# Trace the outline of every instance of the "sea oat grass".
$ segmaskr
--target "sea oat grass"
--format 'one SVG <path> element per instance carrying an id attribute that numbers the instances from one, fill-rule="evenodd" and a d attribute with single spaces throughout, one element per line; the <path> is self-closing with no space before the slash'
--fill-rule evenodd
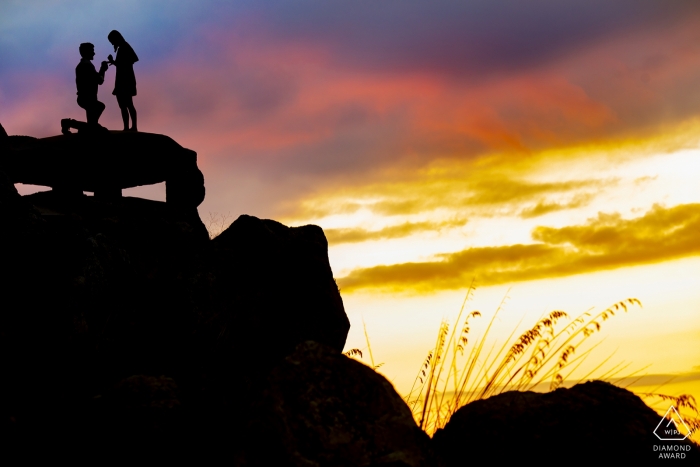
<path id="1" fill-rule="evenodd" d="M 466 294 L 456 320 L 456 325 L 451 327 L 446 321 L 441 321 L 434 346 L 428 353 L 419 370 L 405 399 L 418 425 L 431 436 L 438 428 L 442 428 L 459 408 L 475 400 L 483 399 L 511 390 L 527 391 L 546 385 L 551 392 L 566 382 L 580 383 L 593 378 L 608 381 L 617 385 L 623 381 L 627 381 L 646 370 L 647 366 L 617 378 L 616 376 L 629 367 L 630 363 L 621 362 L 601 372 L 614 355 L 608 355 L 582 376 L 572 377 L 590 355 L 603 341 L 591 342 L 590 338 L 602 329 L 602 323 L 615 316 L 618 311 L 628 312 L 630 306 L 643 306 L 640 300 L 632 297 L 619 302 L 593 316 L 590 309 L 572 319 L 565 311 L 555 310 L 539 320 L 534 326 L 515 337 L 519 323 L 499 348 L 494 342 L 483 359 L 489 333 L 508 296 L 507 292 L 484 331 L 473 343 L 470 339 L 471 320 L 483 317 L 480 311 L 465 312 L 467 304 L 473 295 L 475 288 L 472 282 Z M 652 401 L 651 407 L 662 415 L 667 408 L 654 407 L 653 401 L 674 404 L 695 437 L 700 433 L 700 416 L 695 398 L 689 395 L 672 396 L 655 392 L 646 393 L 636 392 L 641 398 Z M 366 325 L 364 330 L 371 367 L 377 370 L 382 364 L 375 365 Z M 363 358 L 362 350 L 355 348 L 345 352 L 345 356 Z M 623 387 L 631 386 L 639 379 L 644 378 L 643 374 Z M 562 327 L 560 322 L 569 320 Z"/>
<path id="2" fill-rule="evenodd" d="M 584 361 L 600 342 L 592 344 L 589 339 L 601 330 L 602 324 L 621 310 L 627 312 L 630 306 L 642 306 L 641 302 L 633 297 L 616 303 L 598 314 L 592 315 L 590 309 L 571 320 L 566 312 L 559 310 L 552 311 L 541 319 L 532 327 L 515 338 L 516 330 L 498 347 L 495 342 L 489 345 L 489 334 L 508 297 L 506 293 L 482 334 L 473 343 L 469 340 L 470 320 L 481 317 L 480 311 L 464 312 L 475 289 L 472 283 L 468 289 L 454 327 L 445 321 L 441 322 L 434 347 L 430 350 L 417 375 L 410 392 L 405 398 L 419 426 L 431 435 L 446 424 L 452 414 L 465 404 L 511 390 L 530 390 L 548 383 L 550 391 L 560 387 Z M 627 368 L 620 363 L 596 377 L 600 378 L 610 378 Z M 609 356 L 582 379 L 587 378 L 602 368 L 609 360 Z M 564 321 L 569 321 L 565 326 L 560 325 Z"/>

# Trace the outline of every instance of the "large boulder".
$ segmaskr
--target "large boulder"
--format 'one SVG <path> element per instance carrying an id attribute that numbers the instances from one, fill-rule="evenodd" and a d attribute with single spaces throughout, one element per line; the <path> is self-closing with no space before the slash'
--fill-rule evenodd
<path id="1" fill-rule="evenodd" d="M 660 460 L 659 455 L 668 451 L 660 446 L 668 446 L 679 451 L 691 465 L 699 465 L 700 458 L 697 446 L 688 441 L 661 441 L 653 433 L 662 418 L 637 396 L 629 391 L 601 381 L 591 381 L 568 389 L 562 388 L 550 393 L 521 392 L 511 391 L 471 403 L 459 409 L 452 417 L 443 430 L 438 430 L 433 437 L 434 448 L 443 458 L 446 467 L 461 466 L 476 459 L 506 465 L 526 462 L 534 458 L 547 463 L 572 462 L 582 465 L 597 463 L 624 465 L 648 465 Z"/>
<path id="2" fill-rule="evenodd" d="M 340 352 L 344 346 L 350 324 L 344 309 L 341 297 L 333 276 L 328 257 L 328 244 L 322 229 L 314 224 L 291 228 L 272 220 L 262 220 L 252 216 L 242 215 L 212 242 L 216 257 L 211 260 L 218 279 L 225 284 L 235 284 L 235 288 L 227 290 L 229 306 L 249 310 L 236 325 L 236 329 L 265 329 L 266 347 L 286 349 L 283 354 L 289 353 L 300 341 L 313 340 L 330 346 Z M 240 332 L 239 340 L 257 339 L 263 336 L 251 336 L 246 332 Z M 259 355 L 265 353 L 266 349 L 258 348 Z"/>
<path id="3" fill-rule="evenodd" d="M 416 424 L 407 405 L 387 380 L 370 368 L 337 352 L 333 348 L 309 341 L 301 344 L 271 372 L 259 397 L 253 405 L 256 415 L 243 432 L 245 441 L 235 463 L 242 466 L 322 466 L 355 467 L 367 466 L 382 467 L 414 467 L 434 465 L 429 438 Z"/>

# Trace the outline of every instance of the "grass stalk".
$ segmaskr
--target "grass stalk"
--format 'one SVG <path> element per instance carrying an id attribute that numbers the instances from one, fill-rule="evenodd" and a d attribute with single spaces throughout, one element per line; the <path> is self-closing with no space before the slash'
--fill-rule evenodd
<path id="1" fill-rule="evenodd" d="M 452 329 L 446 321 L 441 322 L 435 344 L 424 361 L 414 381 L 406 400 L 419 426 L 430 434 L 445 425 L 451 415 L 462 406 L 474 400 L 486 398 L 508 390 L 530 390 L 550 380 L 549 390 L 554 390 L 569 379 L 602 341 L 589 346 L 586 342 L 601 329 L 601 324 L 621 310 L 627 312 L 630 305 L 641 306 L 641 302 L 635 298 L 630 298 L 617 303 L 598 314 L 592 315 L 590 309 L 571 320 L 564 311 L 557 310 L 545 315 L 532 327 L 514 339 L 520 322 L 501 345 L 494 342 L 488 346 L 490 333 L 509 296 L 510 289 L 504 296 L 483 332 L 472 344 L 469 340 L 470 319 L 481 317 L 481 313 L 477 311 L 466 313 L 466 306 L 475 289 L 472 282 L 466 294 Z M 606 371 L 598 378 L 611 378 L 627 368 L 628 364 L 619 363 Z M 612 359 L 611 354 L 585 375 L 584 379 L 600 371 Z M 570 320 L 562 327 L 558 321 Z"/>

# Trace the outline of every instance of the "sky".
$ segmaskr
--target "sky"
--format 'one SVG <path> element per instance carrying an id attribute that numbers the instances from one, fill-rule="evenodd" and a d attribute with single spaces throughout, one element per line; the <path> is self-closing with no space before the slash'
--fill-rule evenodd
<path id="1" fill-rule="evenodd" d="M 0 3 L 0 121 L 9 133 L 43 137 L 58 134 L 60 118 L 84 118 L 75 101 L 74 73 L 81 41 L 95 44 L 96 64 L 113 52 L 106 35 L 117 28 L 141 59 L 134 65 L 138 94 L 134 99 L 141 131 L 166 134 L 197 152 L 208 195 L 198 211 L 213 233 L 243 213 L 292 225 L 316 224 L 324 228 L 329 244 L 329 257 L 352 325 L 347 348 L 367 348 L 367 335 L 381 371 L 405 394 L 431 346 L 442 319 L 453 324 L 472 279 L 477 289 L 467 305 L 491 316 L 505 297 L 493 336 L 502 341 L 515 329 L 525 329 L 544 314 L 560 308 L 573 316 L 635 297 L 643 304 L 603 323 L 591 365 L 609 357 L 646 376 L 634 388 L 659 392 L 700 394 L 700 183 L 700 4 L 696 1 L 631 0 L 603 1 L 517 0 L 440 1 L 388 0 L 369 2 L 299 0 L 239 1 L 4 1 Z M 122 128 L 115 97 L 111 96 L 115 70 L 110 69 L 98 97 L 108 106 L 100 122 L 112 130 Z M 163 185 L 128 190 L 128 194 L 164 200 Z M 22 194 L 39 188 L 17 185 Z"/>

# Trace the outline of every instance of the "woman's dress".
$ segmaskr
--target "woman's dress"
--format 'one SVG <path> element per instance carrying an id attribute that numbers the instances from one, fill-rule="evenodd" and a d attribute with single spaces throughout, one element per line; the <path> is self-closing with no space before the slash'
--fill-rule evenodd
<path id="1" fill-rule="evenodd" d="M 129 44 L 125 42 L 118 48 L 116 57 L 114 61 L 116 68 L 115 87 L 112 94 L 118 96 L 137 96 L 135 75 L 133 68 L 133 64 L 139 59 Z"/>

